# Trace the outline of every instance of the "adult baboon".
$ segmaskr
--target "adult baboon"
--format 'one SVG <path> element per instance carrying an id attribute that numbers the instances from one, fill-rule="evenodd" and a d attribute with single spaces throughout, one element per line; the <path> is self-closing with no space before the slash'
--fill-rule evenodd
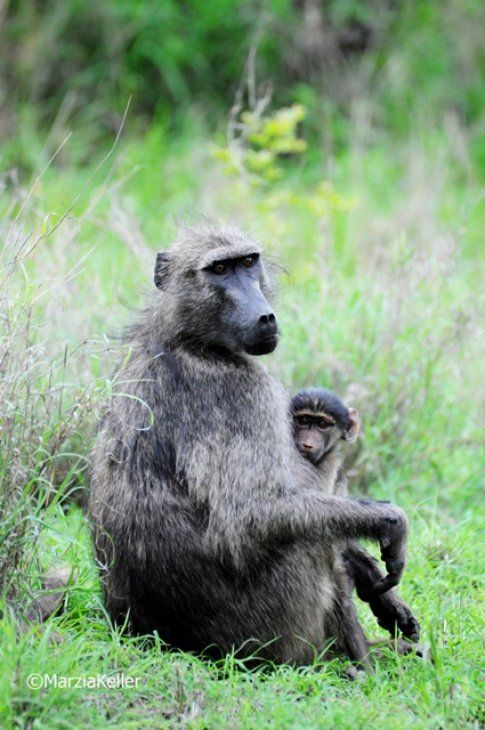
<path id="1" fill-rule="evenodd" d="M 157 292 L 150 305 L 127 335 L 132 354 L 123 369 L 121 393 L 115 396 L 102 423 L 92 455 L 92 489 L 90 504 L 97 558 L 104 567 L 105 602 L 110 615 L 117 623 L 127 618 L 134 633 L 157 632 L 168 643 L 184 650 L 228 652 L 232 647 L 280 662 L 307 663 L 332 640 L 334 649 L 366 663 L 366 644 L 355 614 L 340 558 L 339 543 L 356 537 L 378 540 L 388 573 L 386 586 L 398 583 L 404 566 L 407 523 L 404 513 L 392 504 L 325 495 L 314 469 L 299 453 L 292 438 L 288 397 L 282 386 L 252 357 L 274 351 L 278 337 L 277 322 L 267 299 L 271 292 L 270 278 L 259 246 L 236 230 L 208 228 L 182 231 L 170 251 L 157 254 L 155 269 Z"/>
<path id="2" fill-rule="evenodd" d="M 295 443 L 302 456 L 312 463 L 319 474 L 321 487 L 329 494 L 348 496 L 348 480 L 342 468 L 342 456 L 340 448 L 342 443 L 350 443 L 357 438 L 360 428 L 360 418 L 355 408 L 348 408 L 335 393 L 321 388 L 307 388 L 294 395 L 291 401 L 291 414 Z M 360 599 L 368 603 L 380 626 L 388 630 L 393 637 L 399 629 L 405 637 L 415 641 L 419 639 L 419 625 L 409 608 L 393 589 L 379 595 L 374 588 L 380 584 L 384 577 L 373 557 L 354 540 L 342 545 L 342 556 L 350 585 L 354 586 Z"/>

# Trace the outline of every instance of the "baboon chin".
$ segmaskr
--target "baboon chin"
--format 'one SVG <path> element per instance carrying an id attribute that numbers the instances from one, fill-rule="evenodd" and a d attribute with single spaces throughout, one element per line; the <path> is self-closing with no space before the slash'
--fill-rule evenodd
<path id="1" fill-rule="evenodd" d="M 134 634 L 158 632 L 164 641 L 182 650 L 202 651 L 215 646 L 220 653 L 234 649 L 253 655 L 257 644 L 261 658 L 297 664 L 310 662 L 329 645 L 364 665 L 368 664 L 366 640 L 356 618 L 340 548 L 341 543 L 364 537 L 379 542 L 387 571 L 386 589 L 398 582 L 404 566 L 407 526 L 405 514 L 394 505 L 336 496 L 322 486 L 320 476 L 295 448 L 291 426 L 289 397 L 280 383 L 252 356 L 270 353 L 277 345 L 278 325 L 271 306 L 274 284 L 260 246 L 237 229 L 206 226 L 195 230 L 183 229 L 170 249 L 157 255 L 154 274 L 156 288 L 150 305 L 126 334 L 132 356 L 121 367 L 122 392 L 115 395 L 100 426 L 92 455 L 92 485 L 90 507 L 96 556 L 101 566 L 107 612 L 116 623 L 127 621 Z"/>

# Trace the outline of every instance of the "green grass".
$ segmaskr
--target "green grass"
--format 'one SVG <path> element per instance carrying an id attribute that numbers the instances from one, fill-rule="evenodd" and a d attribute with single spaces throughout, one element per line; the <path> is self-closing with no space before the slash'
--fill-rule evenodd
<path id="1" fill-rule="evenodd" d="M 249 672 L 233 656 L 217 665 L 187 655 L 163 652 L 159 642 L 147 648 L 139 641 L 122 637 L 110 627 L 104 614 L 96 586 L 96 574 L 92 562 L 87 528 L 78 509 L 66 515 L 58 514 L 50 523 L 46 552 L 79 567 L 79 579 L 68 600 L 69 610 L 63 615 L 18 635 L 13 618 L 7 614 L 2 621 L 2 680 L 0 699 L 5 725 L 37 723 L 36 727 L 172 727 L 176 725 L 195 727 L 369 727 L 451 727 L 480 726 L 480 612 L 474 587 L 482 566 L 476 547 L 478 520 L 471 517 L 452 524 L 423 520 L 413 514 L 409 566 L 402 590 L 422 621 L 424 643 L 433 662 L 387 654 L 376 659 L 376 673 L 352 684 L 342 676 L 342 666 L 336 662 L 299 669 L 284 667 Z M 28 689 L 30 675 L 91 678 L 100 675 L 115 676 L 119 673 L 137 679 L 139 687 L 122 689 L 46 687 L 38 690 Z M 371 635 L 377 635 L 369 616 L 362 610 L 362 617 Z"/>
<path id="2" fill-rule="evenodd" d="M 156 126 L 143 138 L 126 138 L 98 173 L 68 164 L 48 167 L 13 225 L 28 186 L 9 183 L 2 205 L 8 240 L 1 263 L 16 261 L 14 268 L 2 270 L 2 312 L 9 325 L 1 339 L 0 419 L 2 430 L 0 475 L 5 518 L 2 529 L 1 559 L 7 567 L 0 647 L 0 721 L 3 727 L 140 727 L 403 728 L 479 727 L 485 720 L 479 682 L 483 659 L 483 511 L 479 494 L 484 463 L 479 418 L 483 405 L 483 322 L 480 315 L 483 212 L 479 184 L 469 159 L 456 159 L 447 129 L 397 145 L 384 137 L 365 149 L 357 143 L 327 165 L 314 151 L 297 164 L 289 163 L 280 183 L 255 190 L 225 173 L 214 159 L 204 131 L 195 125 L 195 132 L 173 139 Z M 410 516 L 409 563 L 400 589 L 422 623 L 423 642 L 429 661 L 387 654 L 375 660 L 376 673 L 352 684 L 343 678 L 339 662 L 299 669 L 286 667 L 249 671 L 232 656 L 219 666 L 188 655 L 164 652 L 158 639 L 149 647 L 112 629 L 102 607 L 86 522 L 77 506 L 63 509 L 51 494 L 57 463 L 64 463 L 81 478 L 97 415 L 113 386 L 109 378 L 120 347 L 106 339 L 133 316 L 123 305 L 139 305 L 150 285 L 154 252 L 170 244 L 176 220 L 194 210 L 240 220 L 265 241 L 268 252 L 285 266 L 277 308 L 283 331 L 281 346 L 266 362 L 290 389 L 312 383 L 334 388 L 362 411 L 365 435 L 347 461 L 354 490 L 398 501 Z M 68 563 L 78 571 L 63 614 L 39 626 L 22 627 L 21 610 L 48 567 Z M 28 688 L 27 677 L 33 673 L 84 678 L 119 672 L 139 680 L 138 687 L 122 689 L 60 687 Z M 381 635 L 365 606 L 358 607 L 369 636 Z M 333 197 L 322 203 L 315 190 L 322 179 L 333 184 Z M 61 225 L 28 251 L 69 210 Z"/>

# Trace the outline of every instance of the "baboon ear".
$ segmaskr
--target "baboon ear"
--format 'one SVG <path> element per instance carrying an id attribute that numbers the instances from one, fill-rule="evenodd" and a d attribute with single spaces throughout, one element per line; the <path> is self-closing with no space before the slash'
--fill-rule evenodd
<path id="1" fill-rule="evenodd" d="M 168 282 L 170 274 L 170 269 L 171 257 L 169 253 L 163 251 L 158 253 L 157 252 L 154 270 L 154 282 L 156 287 L 163 290 Z"/>
<path id="2" fill-rule="evenodd" d="M 360 430 L 360 420 L 358 412 L 355 408 L 349 408 L 349 423 L 347 428 L 344 434 L 344 439 L 350 442 L 354 442 L 357 438 L 359 434 Z"/>

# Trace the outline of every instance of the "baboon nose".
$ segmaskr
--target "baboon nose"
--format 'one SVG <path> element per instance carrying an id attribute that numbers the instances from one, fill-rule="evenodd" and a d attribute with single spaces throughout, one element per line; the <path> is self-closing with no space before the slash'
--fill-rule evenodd
<path id="1" fill-rule="evenodd" d="M 261 330 L 265 336 L 271 336 L 277 334 L 277 327 L 276 318 L 273 313 L 265 314 L 260 317 L 258 323 Z"/>

